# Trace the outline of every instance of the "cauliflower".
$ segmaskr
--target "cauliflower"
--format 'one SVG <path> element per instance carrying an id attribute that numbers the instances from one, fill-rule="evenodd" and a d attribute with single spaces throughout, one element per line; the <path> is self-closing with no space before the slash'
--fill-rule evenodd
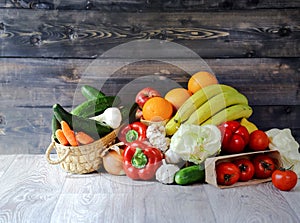
<path id="1" fill-rule="evenodd" d="M 148 126 L 146 133 L 146 137 L 147 137 L 151 145 L 159 149 L 164 152 L 168 149 L 170 142 L 170 140 L 166 135 L 165 127 L 163 125 L 157 124 L 150 124 L 152 125 Z"/>

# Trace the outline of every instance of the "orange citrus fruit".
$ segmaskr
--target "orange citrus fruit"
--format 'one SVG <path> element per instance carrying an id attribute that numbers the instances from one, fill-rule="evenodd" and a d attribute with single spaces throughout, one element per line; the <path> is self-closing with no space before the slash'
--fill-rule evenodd
<path id="1" fill-rule="evenodd" d="M 187 89 L 183 88 L 174 88 L 167 92 L 164 98 L 168 101 L 173 105 L 175 110 L 178 110 L 181 105 L 191 96 L 191 94 Z"/>
<path id="2" fill-rule="evenodd" d="M 206 86 L 214 84 L 218 84 L 218 81 L 216 77 L 212 74 L 206 71 L 201 71 L 196 73 L 189 79 L 188 84 L 188 90 L 193 93 L 194 93 L 202 88 L 206 87 Z"/>
<path id="3" fill-rule="evenodd" d="M 143 116 L 144 119 L 150 121 L 163 121 L 171 118 L 171 117 L 173 113 L 173 108 L 172 104 L 165 99 L 161 97 L 154 97 L 149 99 L 148 99 L 144 105 L 142 110 Z"/>

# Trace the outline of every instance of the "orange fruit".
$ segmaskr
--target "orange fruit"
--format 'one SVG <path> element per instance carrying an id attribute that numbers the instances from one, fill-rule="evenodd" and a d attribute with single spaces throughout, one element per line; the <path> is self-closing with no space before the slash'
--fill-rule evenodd
<path id="1" fill-rule="evenodd" d="M 174 88 L 167 92 L 164 98 L 172 104 L 175 110 L 178 110 L 181 105 L 191 96 L 191 94 L 187 89 L 183 88 Z"/>
<path id="2" fill-rule="evenodd" d="M 202 88 L 207 86 L 209 85 L 218 84 L 218 81 L 216 77 L 212 74 L 206 71 L 201 71 L 196 73 L 189 79 L 188 84 L 188 90 L 193 93 L 194 93 Z"/>
<path id="3" fill-rule="evenodd" d="M 161 97 L 154 97 L 149 99 L 148 99 L 144 105 L 142 110 L 143 116 L 144 119 L 150 121 L 163 121 L 171 118 L 171 117 L 173 113 L 173 108 L 172 104 L 165 99 Z"/>

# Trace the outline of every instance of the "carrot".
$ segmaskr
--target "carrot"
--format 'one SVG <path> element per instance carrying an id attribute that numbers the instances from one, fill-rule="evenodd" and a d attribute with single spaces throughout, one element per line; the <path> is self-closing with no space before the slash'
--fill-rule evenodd
<path id="1" fill-rule="evenodd" d="M 63 121 L 61 121 L 61 127 L 64 134 L 66 138 L 71 146 L 78 146 L 78 145 L 75 135 L 74 131 L 71 129 L 67 122 Z"/>
<path id="2" fill-rule="evenodd" d="M 83 145 L 88 144 L 94 142 L 94 139 L 90 136 L 87 134 L 83 132 L 78 132 L 75 134 L 76 140 L 81 144 L 85 144 Z"/>
<path id="3" fill-rule="evenodd" d="M 59 143 L 65 146 L 69 145 L 69 143 L 62 130 L 63 129 L 57 129 L 55 132 L 56 138 L 58 139 Z"/>

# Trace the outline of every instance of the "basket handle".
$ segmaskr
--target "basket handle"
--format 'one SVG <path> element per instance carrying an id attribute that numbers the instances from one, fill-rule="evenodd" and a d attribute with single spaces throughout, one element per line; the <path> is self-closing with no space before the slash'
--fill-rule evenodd
<path id="1" fill-rule="evenodd" d="M 50 158 L 50 154 L 53 149 L 55 145 L 55 144 L 54 140 L 48 147 L 46 151 L 46 158 L 49 164 L 56 165 L 64 161 L 69 154 L 70 152 L 70 148 L 67 148 L 67 149 L 64 154 L 61 158 L 57 160 L 53 160 Z"/>

